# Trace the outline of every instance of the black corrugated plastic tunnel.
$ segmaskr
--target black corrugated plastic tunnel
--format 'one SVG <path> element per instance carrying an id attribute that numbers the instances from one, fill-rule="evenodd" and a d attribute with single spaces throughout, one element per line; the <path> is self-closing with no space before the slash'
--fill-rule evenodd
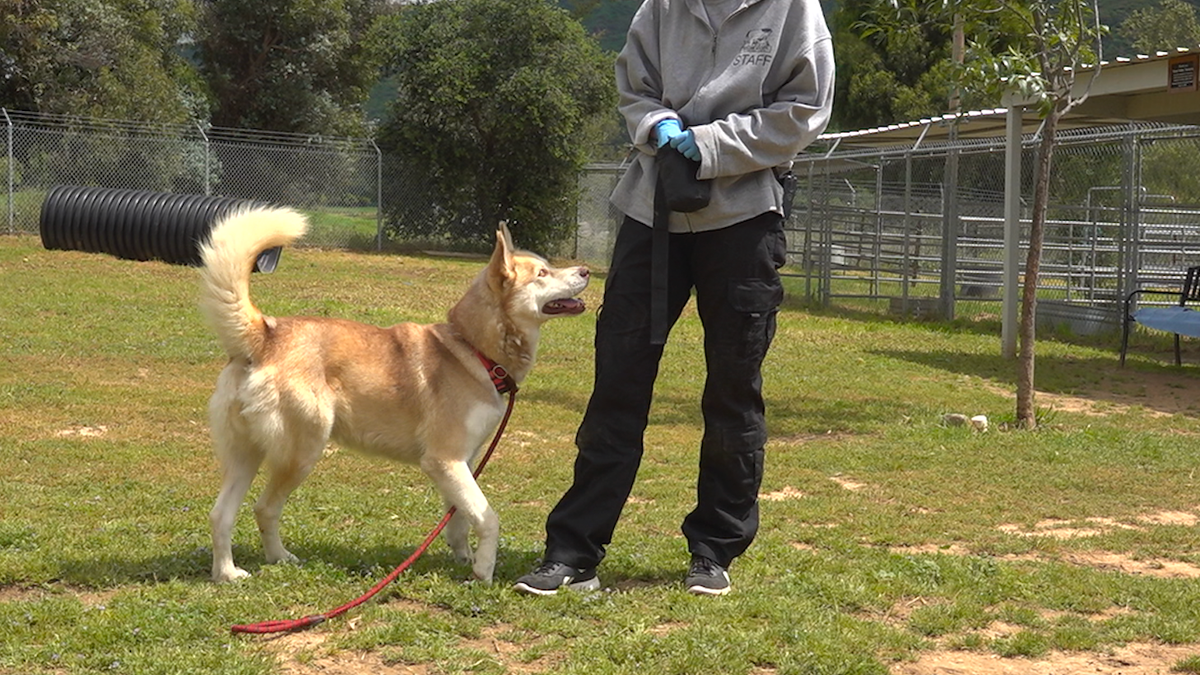
<path id="1" fill-rule="evenodd" d="M 160 260 L 172 264 L 200 266 L 199 247 L 207 239 L 213 224 L 236 209 L 252 206 L 269 206 L 265 202 L 217 196 L 157 192 L 144 190 L 72 186 L 54 186 L 44 200 L 40 216 L 40 234 L 44 248 L 54 250 L 73 250 L 108 254 L 128 260 Z M 279 247 L 261 252 L 256 262 L 255 271 L 269 273 L 275 269 L 280 255 Z"/>

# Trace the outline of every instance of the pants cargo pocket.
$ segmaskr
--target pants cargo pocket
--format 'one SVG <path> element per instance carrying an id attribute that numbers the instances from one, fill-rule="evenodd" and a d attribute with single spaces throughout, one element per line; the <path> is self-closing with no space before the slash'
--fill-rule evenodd
<path id="1" fill-rule="evenodd" d="M 776 325 L 776 313 L 783 299 L 783 287 L 779 279 L 768 280 L 758 279 L 740 279 L 730 281 L 729 298 L 732 309 L 741 317 L 744 353 L 738 355 L 742 358 L 760 360 L 765 357 L 766 352 L 774 336 Z"/>

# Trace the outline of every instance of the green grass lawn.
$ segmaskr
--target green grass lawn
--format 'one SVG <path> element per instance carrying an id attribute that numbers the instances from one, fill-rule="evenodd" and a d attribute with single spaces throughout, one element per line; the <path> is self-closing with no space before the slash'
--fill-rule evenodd
<path id="1" fill-rule="evenodd" d="M 760 538 L 731 570 L 736 591 L 725 598 L 692 598 L 680 587 L 688 556 L 678 528 L 694 497 L 702 336 L 694 312 L 678 324 L 664 360 L 642 470 L 600 574 L 603 592 L 541 599 L 519 596 L 508 587 L 541 553 L 543 518 L 570 481 L 574 433 L 590 390 L 592 334 L 603 278 L 587 290 L 589 313 L 547 325 L 537 367 L 522 389 L 509 430 L 480 482 L 503 523 L 496 585 L 472 584 L 441 541 L 373 602 L 300 635 L 274 639 L 230 635 L 229 625 L 318 614 L 357 597 L 410 553 L 440 516 L 440 499 L 418 470 L 334 451 L 296 493 L 284 514 L 284 538 L 303 566 L 265 566 L 249 508 L 243 509 L 235 536 L 235 556 L 253 577 L 220 587 L 209 582 L 208 512 L 219 483 L 207 436 L 206 401 L 224 359 L 196 310 L 196 270 L 42 248 L 34 236 L 0 238 L 0 674 L 137 673 L 368 673 L 882 674 L 945 650 L 1015 659 L 1109 652 L 1127 644 L 1200 645 L 1200 497 L 1197 489 L 1200 359 L 1192 349 L 1182 370 L 1170 366 L 1166 341 L 1141 335 L 1125 369 L 1118 369 L 1115 344 L 1048 339 L 1039 343 L 1038 378 L 1043 424 L 1037 432 L 1011 431 L 1015 365 L 1001 358 L 998 329 L 988 322 L 900 323 L 869 311 L 815 310 L 789 299 L 768 364 L 766 387 L 770 428 Z M 252 279 L 253 296 L 266 313 L 339 316 L 379 324 L 438 321 L 482 264 L 477 260 L 288 249 L 275 273 Z M 993 424 L 985 434 L 942 423 L 945 413 L 986 414 Z M 1200 658 L 1175 655 L 1162 668 L 1200 672 Z"/>

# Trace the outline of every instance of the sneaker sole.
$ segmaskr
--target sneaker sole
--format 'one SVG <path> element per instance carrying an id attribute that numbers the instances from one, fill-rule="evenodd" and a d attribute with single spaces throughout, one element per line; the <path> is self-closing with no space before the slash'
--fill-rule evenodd
<path id="1" fill-rule="evenodd" d="M 694 595 L 715 596 L 722 596 L 730 593 L 732 589 L 730 585 L 723 588 L 715 589 L 700 585 L 695 585 L 687 588 L 687 592 Z"/>
<path id="2" fill-rule="evenodd" d="M 512 587 L 517 591 L 528 594 L 542 596 L 549 596 L 557 594 L 560 590 L 564 589 L 577 592 L 587 592 L 599 590 L 601 586 L 598 578 L 594 577 L 587 580 L 574 582 L 554 589 L 544 589 L 536 588 L 522 582 L 517 583 Z"/>

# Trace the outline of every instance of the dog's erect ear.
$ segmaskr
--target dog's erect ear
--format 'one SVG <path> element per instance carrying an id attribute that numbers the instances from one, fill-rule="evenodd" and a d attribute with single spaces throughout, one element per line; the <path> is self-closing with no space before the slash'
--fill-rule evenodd
<path id="1" fill-rule="evenodd" d="M 513 279 L 516 274 L 513 256 L 514 246 L 506 222 L 501 221 L 498 226 L 496 234 L 496 245 L 489 264 L 489 278 L 492 284 L 498 284 L 497 288 L 501 287 L 509 280 Z"/>
<path id="2" fill-rule="evenodd" d="M 510 253 L 515 249 L 513 242 L 512 236 L 507 224 L 507 221 L 502 221 L 498 224 L 497 235 L 498 244 L 502 243 Z"/>

